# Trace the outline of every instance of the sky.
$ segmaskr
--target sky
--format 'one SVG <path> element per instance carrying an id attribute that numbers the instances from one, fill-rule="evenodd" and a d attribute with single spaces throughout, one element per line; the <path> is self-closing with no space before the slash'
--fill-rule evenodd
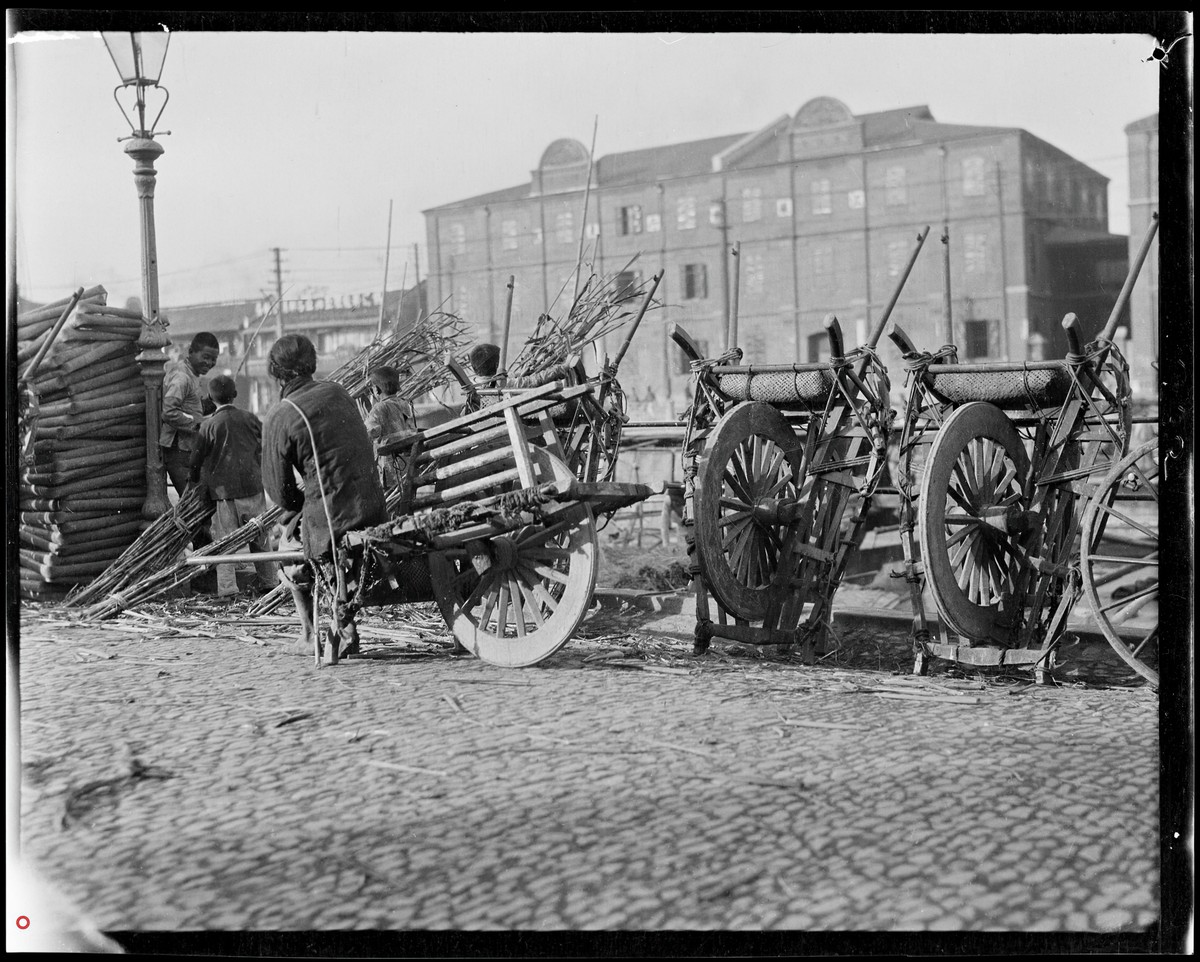
<path id="1" fill-rule="evenodd" d="M 1110 231 L 1128 232 L 1127 124 L 1157 112 L 1160 64 L 1150 60 L 1155 38 L 1139 33 L 972 34 L 679 32 L 200 32 L 172 31 L 161 83 L 171 94 L 161 119 L 155 214 L 162 306 L 262 297 L 275 289 L 274 248 L 279 248 L 289 298 L 379 291 L 387 262 L 389 290 L 427 273 L 424 209 L 526 183 L 546 146 L 564 136 L 595 145 L 595 156 L 756 130 L 818 96 L 835 97 L 857 114 L 926 104 L 938 122 L 1024 128 L 1109 177 Z M 130 131 L 112 97 L 118 75 L 96 30 L 14 33 L 9 26 L 9 258 L 21 296 L 44 302 L 68 296 L 79 285 L 104 284 L 114 304 L 141 293 L 138 206 L 130 161 L 117 139 Z"/>

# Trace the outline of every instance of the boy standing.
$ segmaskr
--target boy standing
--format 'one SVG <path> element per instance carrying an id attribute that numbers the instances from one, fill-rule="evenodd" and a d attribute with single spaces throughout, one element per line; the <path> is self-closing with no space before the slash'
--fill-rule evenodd
<path id="1" fill-rule="evenodd" d="M 391 436 L 416 430 L 416 420 L 413 405 L 398 395 L 400 384 L 400 374 L 393 366 L 381 365 L 372 371 L 370 382 L 374 398 L 374 402 L 364 421 L 369 436 L 377 447 L 379 442 Z M 399 483 L 401 478 L 392 457 L 376 453 L 378 466 L 385 491 L 395 488 Z"/>
<path id="2" fill-rule="evenodd" d="M 216 505 L 212 523 L 214 537 L 221 539 L 267 510 L 261 472 L 262 450 L 262 424 L 256 416 L 235 407 L 233 402 L 237 395 L 236 384 L 231 377 L 223 375 L 211 379 L 208 392 L 216 406 L 215 412 L 200 425 L 191 456 L 189 479 Z M 231 598 L 239 593 L 234 565 L 217 565 L 217 594 L 219 598 Z M 256 589 L 264 592 L 278 585 L 278 565 L 273 562 L 256 562 L 257 578 Z M 267 531 L 263 529 L 257 532 L 250 546 L 252 552 L 270 550 Z"/>

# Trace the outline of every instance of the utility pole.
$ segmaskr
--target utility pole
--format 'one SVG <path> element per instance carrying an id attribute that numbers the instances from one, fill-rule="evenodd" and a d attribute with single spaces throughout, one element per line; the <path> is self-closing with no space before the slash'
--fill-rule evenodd
<path id="1" fill-rule="evenodd" d="M 419 251 L 418 244 L 414 242 L 413 249 L 415 283 L 418 296 L 418 319 L 424 316 L 426 309 L 425 299 L 420 286 L 419 259 Z"/>
<path id="2" fill-rule="evenodd" d="M 1008 283 L 1005 219 L 1003 192 L 1003 173 L 1000 161 L 995 161 L 997 197 L 997 206 L 999 226 L 1000 269 L 1001 277 L 1001 320 L 1000 342 L 1002 359 L 1007 361 L 1010 357 L 1009 334 Z"/>
<path id="3" fill-rule="evenodd" d="M 283 325 L 284 317 L 281 262 L 281 247 L 273 248 L 275 266 L 276 296 L 278 300 L 278 309 L 276 317 L 275 330 L 276 341 L 283 336 L 284 329 Z"/>
<path id="4" fill-rule="evenodd" d="M 943 246 L 943 273 L 944 277 L 942 335 L 944 345 L 954 344 L 954 330 L 952 316 L 951 283 L 950 272 L 951 268 L 949 226 L 949 211 L 947 187 L 947 147 L 943 144 L 939 149 L 941 160 L 941 188 L 943 212 L 943 234 L 941 239 Z"/>

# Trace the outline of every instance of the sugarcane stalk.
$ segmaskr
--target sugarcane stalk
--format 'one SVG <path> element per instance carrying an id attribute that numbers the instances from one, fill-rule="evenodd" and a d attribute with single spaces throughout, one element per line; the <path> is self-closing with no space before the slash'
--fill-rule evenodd
<path id="1" fill-rule="evenodd" d="M 190 580 L 195 575 L 194 566 L 199 563 L 191 559 L 222 557 L 248 544 L 257 537 L 259 531 L 275 523 L 282 514 L 282 508 L 274 506 L 228 535 L 199 549 L 188 558 L 157 571 L 138 582 L 127 585 L 86 610 L 85 615 L 102 619 L 112 617 L 122 610 L 155 597 Z M 237 556 L 237 561 L 255 560 L 263 556 L 260 552 Z"/>

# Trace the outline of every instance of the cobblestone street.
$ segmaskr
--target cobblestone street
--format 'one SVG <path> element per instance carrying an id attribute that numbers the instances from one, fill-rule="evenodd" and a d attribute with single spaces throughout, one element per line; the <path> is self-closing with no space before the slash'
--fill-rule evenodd
<path id="1" fill-rule="evenodd" d="M 407 629 L 370 611 L 363 619 L 364 656 L 321 669 L 285 650 L 289 619 L 238 622 L 182 608 L 172 630 L 148 617 L 84 627 L 27 612 L 21 647 L 22 856 L 106 931 L 618 930 L 702 932 L 1017 932 L 1144 933 L 1159 917 L 1158 697 L 1103 646 L 1083 645 L 1065 654 L 1054 685 L 1034 686 L 1027 674 L 939 669 L 925 679 L 908 675 L 905 637 L 844 638 L 847 654 L 812 667 L 785 653 L 715 645 L 703 658 L 692 657 L 686 616 L 650 616 L 625 606 L 597 608 L 576 640 L 536 669 L 505 670 L 451 655 L 428 610 L 415 606 Z"/>

